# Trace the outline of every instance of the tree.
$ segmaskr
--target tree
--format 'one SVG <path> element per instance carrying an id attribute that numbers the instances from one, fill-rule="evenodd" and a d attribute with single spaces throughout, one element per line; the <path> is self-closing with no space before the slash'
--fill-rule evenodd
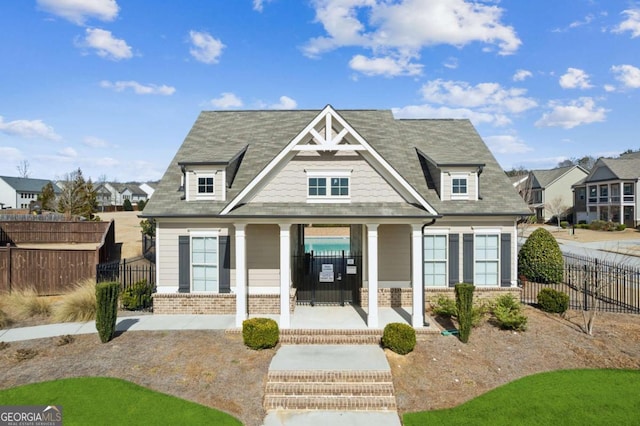
<path id="1" fill-rule="evenodd" d="M 123 205 L 123 210 L 126 211 L 133 211 L 133 207 L 130 200 L 128 198 L 124 200 Z"/>
<path id="2" fill-rule="evenodd" d="M 97 209 L 96 192 L 93 187 L 91 180 L 85 182 L 81 169 L 77 170 L 67 174 L 63 180 L 62 187 L 62 191 L 58 199 L 58 211 L 62 213 L 69 219 L 75 216 L 81 216 L 88 220 L 95 219 L 93 214 Z"/>
<path id="3" fill-rule="evenodd" d="M 520 250 L 518 257 L 518 271 L 519 275 L 524 277 L 528 280 L 539 283 L 549 284 L 561 282 L 563 277 L 563 260 L 562 253 L 555 238 L 544 228 L 537 228 L 529 237 Z"/>
<path id="4" fill-rule="evenodd" d="M 30 165 L 28 161 L 29 160 L 22 160 L 18 165 L 17 167 L 16 167 L 20 177 L 25 178 L 29 178 L 30 176 Z"/>
<path id="5" fill-rule="evenodd" d="M 507 171 L 505 171 L 505 174 L 510 177 L 527 175 L 529 174 L 529 170 L 525 168 L 522 165 L 518 167 L 512 167 L 512 169 Z"/>
<path id="6" fill-rule="evenodd" d="M 139 200 L 137 203 L 138 211 L 143 211 L 146 205 L 146 201 L 144 200 Z"/>
<path id="7" fill-rule="evenodd" d="M 557 196 L 549 202 L 545 204 L 545 209 L 547 209 L 552 215 L 556 217 L 557 221 L 557 228 L 560 229 L 560 225 L 561 217 L 564 216 L 569 207 L 565 204 L 562 196 Z"/>
<path id="8" fill-rule="evenodd" d="M 564 160 L 558 163 L 557 167 L 567 167 L 571 166 L 576 165 L 580 166 L 587 170 L 591 170 L 596 163 L 597 159 L 590 155 L 586 155 L 580 158 L 576 157 L 573 157 L 569 159 Z"/>
<path id="9" fill-rule="evenodd" d="M 40 193 L 37 198 L 39 202 L 40 200 L 42 210 L 46 210 L 51 211 L 55 210 L 56 199 L 55 201 L 56 196 L 52 182 L 48 182 L 42 189 Z"/>

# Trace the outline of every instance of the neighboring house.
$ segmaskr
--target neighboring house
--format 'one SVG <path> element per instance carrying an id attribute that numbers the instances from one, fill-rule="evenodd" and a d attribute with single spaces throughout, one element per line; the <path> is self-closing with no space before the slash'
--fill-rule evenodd
<path id="1" fill-rule="evenodd" d="M 527 176 L 516 177 L 512 178 L 512 184 L 528 204 L 530 209 L 535 215 L 538 222 L 545 222 L 550 220 L 559 212 L 558 207 L 564 207 L 562 213 L 570 209 L 573 204 L 573 197 L 572 186 L 587 176 L 588 171 L 582 167 L 574 164 L 573 166 L 561 167 L 553 169 L 543 170 L 531 170 Z"/>
<path id="2" fill-rule="evenodd" d="M 154 192 L 157 185 L 157 183 L 155 182 L 147 182 L 139 185 L 139 188 L 147 194 L 147 199 L 150 199 Z"/>
<path id="3" fill-rule="evenodd" d="M 529 211 L 469 120 L 397 120 L 389 110 L 335 110 L 329 105 L 322 110 L 202 112 L 165 173 L 141 217 L 156 218 L 157 292 L 154 296 L 154 313 L 235 313 L 238 327 L 249 314 L 279 314 L 280 328 L 290 328 L 290 315 L 296 304 L 347 303 L 360 304 L 367 313 L 368 327 L 378 328 L 378 307 L 393 305 L 396 296 L 416 327 L 424 325 L 425 295 L 446 290 L 461 281 L 475 284 L 478 292 L 504 291 L 517 288 L 517 220 Z M 340 255 L 331 257 L 305 251 L 305 226 L 309 224 L 345 225 L 350 229 L 349 247 Z"/>
<path id="4" fill-rule="evenodd" d="M 0 204 L 1 208 L 8 208 L 27 209 L 32 201 L 36 201 L 38 196 L 42 194 L 42 190 L 48 183 L 52 183 L 56 195 L 60 193 L 60 188 L 52 181 L 44 179 L 37 179 L 17 177 L 12 177 L 0 176 Z"/>
<path id="5" fill-rule="evenodd" d="M 98 185 L 96 189 L 97 195 L 97 199 L 99 206 L 104 207 L 112 206 L 115 207 L 123 206 L 124 201 L 128 199 L 134 207 L 139 201 L 147 201 L 149 197 L 147 193 L 140 188 L 139 184 L 133 182 L 125 183 L 104 182 Z"/>
<path id="6" fill-rule="evenodd" d="M 602 158 L 598 160 L 587 177 L 574 186 L 574 208 L 578 221 L 589 223 L 595 220 L 600 220 L 623 223 L 629 227 L 637 227 L 640 223 L 640 203 L 637 195 L 640 188 L 638 181 L 640 177 L 640 155 L 633 153 L 613 159 Z"/>

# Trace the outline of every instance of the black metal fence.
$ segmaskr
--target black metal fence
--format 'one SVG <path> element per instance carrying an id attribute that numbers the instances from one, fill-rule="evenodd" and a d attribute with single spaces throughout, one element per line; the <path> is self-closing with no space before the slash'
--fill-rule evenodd
<path id="1" fill-rule="evenodd" d="M 145 280 L 147 284 L 155 286 L 155 265 L 151 264 L 135 263 L 127 263 L 126 259 L 121 261 L 116 261 L 103 263 L 96 265 L 96 282 L 113 281 L 121 283 L 121 292 L 130 289 L 137 283 Z"/>
<path id="2" fill-rule="evenodd" d="M 522 303 L 537 304 L 537 295 L 542 288 L 549 287 L 567 293 L 570 297 L 570 308 L 578 310 L 589 310 L 596 309 L 601 311 L 640 314 L 640 268 L 594 258 L 564 254 L 563 282 L 556 284 L 542 284 L 521 280 L 520 285 L 522 289 L 521 297 Z"/>

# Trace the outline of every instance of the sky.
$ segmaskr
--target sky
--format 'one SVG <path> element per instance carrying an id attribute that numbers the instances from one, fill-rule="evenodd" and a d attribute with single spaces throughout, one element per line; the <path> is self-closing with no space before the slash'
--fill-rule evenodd
<path id="1" fill-rule="evenodd" d="M 503 168 L 551 169 L 564 159 L 586 156 L 615 156 L 628 149 L 640 150 L 640 2 L 616 0 L 477 0 L 153 0 L 1 0 L 0 9 L 0 176 L 18 176 L 26 163 L 30 178 L 61 179 L 80 167 L 86 178 L 123 182 L 159 180 L 202 110 L 265 109 L 321 109 L 329 103 L 336 109 L 391 109 L 397 118 L 469 118 Z"/>

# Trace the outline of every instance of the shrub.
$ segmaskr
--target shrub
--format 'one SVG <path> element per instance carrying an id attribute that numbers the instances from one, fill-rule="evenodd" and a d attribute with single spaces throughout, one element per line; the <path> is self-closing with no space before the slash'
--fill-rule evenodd
<path id="1" fill-rule="evenodd" d="M 125 211 L 133 211 L 133 207 L 130 200 L 129 199 L 125 199 L 122 204 L 124 212 Z"/>
<path id="2" fill-rule="evenodd" d="M 105 343 L 111 340 L 115 333 L 115 329 L 117 318 L 118 299 L 120 287 L 119 282 L 103 282 L 96 285 L 96 326 L 101 342 Z"/>
<path id="3" fill-rule="evenodd" d="M 615 230 L 618 231 L 624 231 L 626 229 L 626 225 L 624 224 L 617 224 Z"/>
<path id="4" fill-rule="evenodd" d="M 457 311 L 456 304 L 454 300 L 444 295 L 438 295 L 436 302 L 431 304 L 432 312 L 436 315 L 446 317 L 457 317 Z"/>
<path id="5" fill-rule="evenodd" d="M 151 218 L 153 219 L 145 219 L 140 222 L 140 225 L 142 230 L 141 232 L 146 235 L 150 237 L 154 237 L 155 235 L 155 225 L 156 227 L 155 219 Z"/>
<path id="6" fill-rule="evenodd" d="M 459 332 L 458 335 L 460 342 L 467 343 L 471 332 L 473 317 L 473 293 L 475 288 L 472 284 L 460 283 L 455 285 L 456 306 L 458 315 Z"/>
<path id="7" fill-rule="evenodd" d="M 563 257 L 557 242 L 553 236 L 548 231 L 543 228 L 539 228 L 531 234 L 523 245 L 519 253 L 518 260 L 518 267 L 519 275 L 526 277 L 530 281 L 541 283 L 556 283 L 561 281 L 563 277 Z"/>
<path id="8" fill-rule="evenodd" d="M 527 317 L 522 312 L 521 303 L 515 299 L 513 295 L 507 294 L 497 297 L 495 306 L 493 308 L 493 314 L 497 323 L 500 328 L 522 331 L 526 331 Z"/>
<path id="9" fill-rule="evenodd" d="M 59 304 L 53 307 L 53 319 L 58 322 L 83 322 L 95 319 L 96 315 L 96 282 L 90 279 L 87 279 L 76 284 L 73 290 L 63 296 Z"/>
<path id="10" fill-rule="evenodd" d="M 566 229 L 567 228 L 569 223 L 567 222 L 569 221 L 562 221 L 561 220 L 560 225 L 562 229 Z"/>
<path id="11" fill-rule="evenodd" d="M 152 295 L 154 287 L 153 284 L 148 284 L 146 278 L 135 283 L 130 287 L 123 291 L 121 297 L 121 303 L 124 309 L 129 310 L 136 310 L 150 308 L 152 301 Z"/>
<path id="12" fill-rule="evenodd" d="M 242 332 L 244 344 L 249 347 L 256 350 L 271 348 L 275 347 L 279 339 L 279 330 L 277 322 L 268 318 L 254 318 L 243 321 L 243 327 Z"/>
<path id="13" fill-rule="evenodd" d="M 0 329 L 3 329 L 11 324 L 12 322 L 8 316 L 4 311 L 5 310 L 0 309 Z"/>
<path id="14" fill-rule="evenodd" d="M 566 293 L 550 288 L 544 288 L 537 294 L 538 305 L 543 311 L 551 313 L 562 313 L 566 312 L 569 306 L 569 297 Z"/>
<path id="15" fill-rule="evenodd" d="M 138 211 L 143 211 L 146 206 L 146 201 L 144 200 L 141 200 L 137 201 L 137 207 Z"/>
<path id="16" fill-rule="evenodd" d="M 416 333 L 414 329 L 407 324 L 399 323 L 390 323 L 385 326 L 381 342 L 382 342 L 382 346 L 391 350 L 396 353 L 403 355 L 410 353 L 415 348 L 416 342 Z"/>
<path id="17" fill-rule="evenodd" d="M 22 349 L 17 349 L 14 355 L 14 358 L 18 361 L 23 361 L 31 359 L 38 355 L 39 351 L 37 349 L 25 348 L 20 348 Z"/>
<path id="18" fill-rule="evenodd" d="M 48 317 L 51 313 L 51 307 L 52 303 L 50 298 L 38 296 L 37 290 L 31 286 L 20 290 L 16 290 L 7 295 L 3 296 L 3 304 L 6 310 L 6 313 L 9 318 L 20 319 L 25 319 L 37 316 Z"/>

